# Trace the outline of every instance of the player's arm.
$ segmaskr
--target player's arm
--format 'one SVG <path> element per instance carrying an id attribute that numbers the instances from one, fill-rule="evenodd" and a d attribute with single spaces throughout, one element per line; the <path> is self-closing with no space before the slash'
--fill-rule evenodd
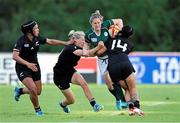
<path id="1" fill-rule="evenodd" d="M 83 56 L 88 57 L 89 56 L 90 44 L 90 43 L 85 42 L 83 46 Z"/>
<path id="2" fill-rule="evenodd" d="M 103 48 L 104 47 L 104 43 L 103 42 L 99 42 L 98 44 L 99 45 L 94 48 L 90 50 L 84 49 L 85 50 L 81 49 L 83 50 L 79 49 L 74 51 L 73 53 L 78 56 L 84 56 L 84 55 L 84 51 L 88 53 L 88 55 L 85 55 L 86 57 L 89 56 L 87 57 L 91 57 L 95 56 L 96 52 Z"/>
<path id="3" fill-rule="evenodd" d="M 14 60 L 18 63 L 26 66 L 33 71 L 37 72 L 36 71 L 38 70 L 36 66 L 38 64 L 32 63 L 30 63 L 20 57 L 19 54 L 20 54 L 18 50 L 14 49 L 13 52 L 13 56 L 12 56 Z"/>
<path id="4" fill-rule="evenodd" d="M 101 55 L 102 54 L 106 51 L 106 47 L 105 47 L 103 42 L 101 41 L 97 44 L 99 45 L 89 51 L 89 55 L 90 57 L 97 56 Z"/>
<path id="5" fill-rule="evenodd" d="M 101 55 L 105 52 L 106 52 L 107 48 L 105 46 L 99 50 L 95 53 L 96 56 L 100 56 Z"/>
<path id="6" fill-rule="evenodd" d="M 77 49 L 79 50 L 76 50 L 72 53 L 78 56 L 83 56 L 83 50 L 81 49 Z"/>
<path id="7" fill-rule="evenodd" d="M 123 23 L 122 19 L 112 19 L 113 23 L 118 26 L 119 26 L 119 27 L 121 31 L 123 27 Z"/>
<path id="8" fill-rule="evenodd" d="M 47 37 L 46 42 L 47 44 L 52 45 L 65 45 L 65 46 L 72 43 L 71 39 L 70 41 L 64 41 L 53 39 L 48 39 Z"/>

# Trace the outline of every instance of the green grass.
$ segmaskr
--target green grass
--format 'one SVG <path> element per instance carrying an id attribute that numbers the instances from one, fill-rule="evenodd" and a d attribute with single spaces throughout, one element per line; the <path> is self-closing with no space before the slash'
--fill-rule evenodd
<path id="1" fill-rule="evenodd" d="M 71 114 L 66 114 L 59 108 L 58 104 L 59 100 L 64 99 L 61 93 L 55 85 L 44 85 L 42 93 L 39 98 L 41 106 L 45 114 L 44 116 L 40 117 L 36 116 L 33 109 L 28 96 L 26 95 L 22 96 L 20 102 L 15 102 L 13 98 L 13 91 L 14 87 L 6 85 L 0 85 L 0 122 L 180 122 L 180 85 L 138 85 L 138 87 L 141 103 L 141 108 L 145 113 L 145 117 L 135 116 L 130 117 L 127 110 L 119 111 L 115 110 L 115 100 L 108 91 L 105 85 L 101 86 L 90 84 L 91 89 L 97 102 L 103 104 L 105 108 L 102 112 L 94 112 L 91 107 L 84 95 L 81 88 L 75 85 L 72 85 L 72 89 L 75 94 L 76 98 L 76 103 L 70 106 L 71 110 Z"/>

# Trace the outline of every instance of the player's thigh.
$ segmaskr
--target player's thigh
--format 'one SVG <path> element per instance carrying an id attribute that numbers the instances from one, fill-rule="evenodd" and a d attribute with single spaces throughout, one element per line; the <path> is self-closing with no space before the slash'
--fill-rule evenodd
<path id="1" fill-rule="evenodd" d="M 101 76 L 105 76 L 104 75 L 107 70 L 108 63 L 108 59 L 98 59 L 98 64 L 101 75 Z"/>
<path id="2" fill-rule="evenodd" d="M 82 86 L 85 84 L 87 84 L 85 79 L 84 78 L 79 72 L 75 72 L 72 77 L 71 82 L 74 84 Z"/>
<path id="3" fill-rule="evenodd" d="M 36 85 L 31 77 L 27 77 L 23 79 L 22 82 L 28 89 L 30 92 L 34 92 L 37 93 L 37 89 Z"/>
<path id="4" fill-rule="evenodd" d="M 126 78 L 126 82 L 127 84 L 129 89 L 136 88 L 136 82 L 134 73 L 133 72 Z"/>

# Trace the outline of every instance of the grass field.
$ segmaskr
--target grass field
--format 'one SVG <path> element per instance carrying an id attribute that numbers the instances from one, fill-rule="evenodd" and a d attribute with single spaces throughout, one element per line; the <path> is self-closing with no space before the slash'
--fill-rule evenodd
<path id="1" fill-rule="evenodd" d="M 71 105 L 71 113 L 66 114 L 59 108 L 58 104 L 59 100 L 63 99 L 61 92 L 53 85 L 43 85 L 43 91 L 39 99 L 40 101 L 41 107 L 44 111 L 45 115 L 41 117 L 36 116 L 33 109 L 31 104 L 27 95 L 21 97 L 21 99 L 19 102 L 15 102 L 13 98 L 13 91 L 14 87 L 6 85 L 0 85 L 0 122 L 180 122 L 180 85 L 138 85 L 139 93 L 141 101 L 142 108 L 145 113 L 145 117 L 135 116 L 128 116 L 128 110 L 118 111 L 116 110 L 114 105 L 115 101 L 114 99 L 108 91 L 105 85 L 99 86 L 94 84 L 90 84 L 90 87 L 97 101 L 98 102 L 104 105 L 105 109 L 100 112 L 94 112 L 91 107 L 84 95 L 80 87 L 72 85 L 72 89 L 75 94 L 76 98 L 75 104 Z"/>

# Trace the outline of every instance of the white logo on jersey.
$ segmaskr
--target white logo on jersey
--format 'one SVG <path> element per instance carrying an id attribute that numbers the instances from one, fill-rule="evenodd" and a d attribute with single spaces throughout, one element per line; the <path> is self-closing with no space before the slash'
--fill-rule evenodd
<path id="1" fill-rule="evenodd" d="M 24 75 L 22 71 L 20 74 L 20 77 L 23 77 Z"/>
<path id="2" fill-rule="evenodd" d="M 39 42 L 37 41 L 35 45 L 35 46 L 39 46 Z"/>
<path id="3" fill-rule="evenodd" d="M 63 88 L 59 85 L 58 84 L 58 88 L 62 89 Z"/>
<path id="4" fill-rule="evenodd" d="M 93 42 L 97 42 L 97 38 L 91 38 L 92 43 Z"/>
<path id="5" fill-rule="evenodd" d="M 104 36 L 108 36 L 108 33 L 106 32 L 104 32 Z"/>
<path id="6" fill-rule="evenodd" d="M 35 47 L 31 47 L 31 50 L 35 49 L 33 48 Z"/>
<path id="7" fill-rule="evenodd" d="M 29 44 L 24 44 L 24 47 L 29 47 Z"/>

